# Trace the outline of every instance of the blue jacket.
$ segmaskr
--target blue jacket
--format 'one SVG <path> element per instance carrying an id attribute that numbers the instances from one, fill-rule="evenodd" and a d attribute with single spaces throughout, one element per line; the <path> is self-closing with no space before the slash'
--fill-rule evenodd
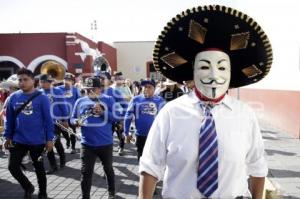
<path id="1" fill-rule="evenodd" d="M 119 110 L 114 107 L 115 100 L 111 97 L 104 94 L 97 98 L 99 100 L 95 101 L 91 100 L 88 96 L 84 97 L 78 99 L 75 104 L 72 114 L 71 120 L 71 124 L 76 124 L 76 120 L 82 117 L 87 116 L 81 127 L 81 135 L 82 133 L 81 143 L 93 147 L 98 147 L 112 144 L 113 140 L 112 123 L 120 120 L 120 116 L 121 114 Z M 99 103 L 103 106 L 105 111 L 102 115 L 95 115 L 92 110 L 95 103 Z"/>
<path id="2" fill-rule="evenodd" d="M 70 114 L 67 107 L 72 105 L 68 105 L 66 101 L 62 91 L 60 89 L 53 87 L 54 88 L 46 89 L 40 89 L 49 99 L 51 104 L 50 108 L 50 112 L 53 119 L 54 120 L 63 120 L 68 119 Z"/>
<path id="3" fill-rule="evenodd" d="M 46 95 L 40 95 L 34 98 L 15 118 L 14 114 L 16 110 L 23 104 L 33 95 L 38 91 L 36 91 L 30 94 L 26 94 L 20 90 L 13 93 L 10 97 L 9 101 L 7 105 L 6 114 L 5 130 L 4 137 L 12 139 L 15 142 L 22 144 L 33 145 L 37 145 L 44 144 L 48 141 L 53 140 L 54 136 L 54 127 L 52 119 L 50 113 L 50 102 Z"/>
<path id="4" fill-rule="evenodd" d="M 64 96 L 67 103 L 69 114 L 71 115 L 72 112 L 75 104 L 76 100 L 81 97 L 80 94 L 80 93 L 79 89 L 73 86 L 69 89 L 66 88 L 65 85 L 62 85 L 55 88 L 59 88 L 63 92 L 63 96 Z"/>
<path id="5" fill-rule="evenodd" d="M 156 116 L 160 109 L 164 106 L 165 102 L 163 98 L 158 96 L 154 96 L 150 98 L 145 98 L 144 95 L 138 95 L 133 98 L 130 102 L 124 118 L 124 132 L 127 136 L 129 134 L 130 126 L 131 122 L 134 117 L 135 121 L 135 125 L 137 130 L 136 134 L 140 136 L 147 136 L 153 122 Z"/>
<path id="6" fill-rule="evenodd" d="M 122 93 L 118 90 L 111 87 L 107 87 L 109 88 L 104 89 L 102 93 L 103 93 L 114 98 L 115 102 L 121 107 L 122 117 L 124 117 L 127 109 L 128 107 L 128 103 L 125 99 Z"/>

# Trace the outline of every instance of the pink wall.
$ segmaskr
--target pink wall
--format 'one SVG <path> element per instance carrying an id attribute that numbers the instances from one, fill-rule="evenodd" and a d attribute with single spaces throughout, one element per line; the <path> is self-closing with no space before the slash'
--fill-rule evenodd
<path id="1" fill-rule="evenodd" d="M 241 100 L 249 103 L 256 111 L 259 117 L 273 125 L 287 132 L 291 135 L 295 137 L 300 138 L 300 91 L 271 90 L 256 89 L 240 88 L 239 95 Z M 229 92 L 233 96 L 237 96 L 237 89 L 234 89 Z"/>

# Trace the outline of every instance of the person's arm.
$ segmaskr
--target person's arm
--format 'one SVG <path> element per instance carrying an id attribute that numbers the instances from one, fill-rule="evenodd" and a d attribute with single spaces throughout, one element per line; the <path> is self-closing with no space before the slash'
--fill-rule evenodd
<path id="1" fill-rule="evenodd" d="M 250 188 L 252 196 L 253 199 L 262 199 L 263 195 L 264 187 L 265 177 L 256 177 L 250 176 Z"/>
<path id="2" fill-rule="evenodd" d="M 252 121 L 252 129 L 248 140 L 250 141 L 249 150 L 246 157 L 247 170 L 247 174 L 250 176 L 250 180 L 249 185 L 252 195 L 252 199 L 262 199 L 263 194 L 265 177 L 267 176 L 268 170 L 267 163 L 264 157 L 264 146 L 261 132 L 259 126 L 258 121 L 252 109 L 249 115 Z"/>
<path id="3" fill-rule="evenodd" d="M 139 199 L 152 199 L 156 184 L 158 180 L 158 179 L 151 175 L 145 172 L 143 172 L 140 174 L 139 189 Z"/>
<path id="4" fill-rule="evenodd" d="M 108 119 L 108 121 L 113 122 L 117 122 L 122 121 L 120 120 L 124 117 L 120 116 L 123 114 L 122 113 L 120 109 L 115 107 L 114 104 L 115 106 L 115 101 L 113 97 L 109 96 L 104 112 L 104 117 Z"/>
<path id="5" fill-rule="evenodd" d="M 78 126 L 78 122 L 77 122 L 79 117 L 78 113 L 79 113 L 78 107 L 80 107 L 79 104 L 80 99 L 81 98 L 77 99 L 74 105 L 71 116 L 70 121 L 71 124 L 74 125 Z"/>
<path id="6" fill-rule="evenodd" d="M 13 133 L 14 129 L 14 124 L 15 118 L 14 113 L 15 111 L 12 104 L 12 96 L 11 96 L 6 100 L 8 100 L 5 108 L 6 114 L 6 119 L 4 125 L 5 127 L 4 136 L 6 139 L 7 140 L 12 140 Z"/>
<path id="7" fill-rule="evenodd" d="M 47 96 L 43 95 L 40 95 L 38 98 L 42 97 L 41 98 L 41 108 L 43 116 L 44 127 L 46 136 L 46 141 L 52 142 L 52 141 L 54 138 L 54 125 L 53 120 L 51 116 L 50 109 L 51 104 Z"/>
<path id="8" fill-rule="evenodd" d="M 14 111 L 11 98 L 13 97 L 9 97 L 7 100 L 7 104 L 5 110 L 6 108 L 6 119 L 4 125 L 5 125 L 4 137 L 5 139 L 4 146 L 7 150 L 12 144 L 13 133 L 14 127 L 14 119 L 15 121 L 14 115 Z"/>
<path id="9" fill-rule="evenodd" d="M 129 134 L 130 127 L 132 120 L 134 116 L 134 100 L 133 98 L 130 102 L 125 114 L 124 119 L 124 132 L 127 137 Z"/>

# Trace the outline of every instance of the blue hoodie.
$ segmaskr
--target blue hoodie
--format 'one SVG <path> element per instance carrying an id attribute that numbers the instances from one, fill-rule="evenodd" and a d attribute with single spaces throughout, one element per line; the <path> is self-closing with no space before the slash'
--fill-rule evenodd
<path id="1" fill-rule="evenodd" d="M 114 107 L 115 100 L 111 97 L 103 94 L 94 101 L 90 98 L 88 96 L 80 98 L 76 101 L 72 114 L 71 120 L 71 124 L 76 124 L 76 120 L 80 118 L 85 115 L 86 118 L 81 127 L 81 135 L 82 133 L 81 143 L 88 146 L 93 147 L 98 147 L 112 144 L 113 140 L 112 123 L 120 121 L 121 112 Z M 96 115 L 91 111 L 95 103 L 99 103 L 103 105 L 105 112 L 101 115 Z"/>
<path id="2" fill-rule="evenodd" d="M 5 130 L 4 137 L 12 139 L 16 143 L 31 145 L 37 145 L 44 144 L 49 141 L 53 140 L 54 136 L 54 128 L 52 119 L 50 113 L 50 102 L 47 96 L 43 95 L 40 95 L 34 98 L 15 118 L 14 114 L 16 110 L 26 102 L 30 97 L 34 95 L 37 91 L 30 94 L 26 94 L 21 90 L 20 90 L 13 93 L 10 97 L 9 101 L 7 105 L 6 114 Z M 13 131 L 15 132 L 13 135 Z"/>
<path id="3" fill-rule="evenodd" d="M 62 85 L 55 88 L 59 88 L 63 92 L 63 96 L 64 96 L 66 101 L 68 104 L 68 108 L 69 108 L 68 110 L 70 114 L 70 116 L 72 112 L 75 104 L 76 100 L 81 97 L 80 94 L 80 93 L 79 89 L 73 86 L 68 89 L 64 86 L 66 85 Z"/>
<path id="4" fill-rule="evenodd" d="M 68 107 L 71 107 L 72 105 L 67 103 L 64 96 L 62 91 L 60 89 L 52 87 L 53 88 L 47 89 L 40 89 L 40 91 L 44 93 L 49 99 L 51 104 L 50 108 L 50 112 L 53 119 L 54 120 L 63 120 L 68 119 L 70 114 L 68 111 Z"/>
<path id="5" fill-rule="evenodd" d="M 128 103 L 125 99 L 122 93 L 118 90 L 111 87 L 109 87 L 105 89 L 104 88 L 103 93 L 114 98 L 115 102 L 119 104 L 117 105 L 120 105 L 122 113 L 122 117 L 124 117 L 125 114 L 128 107 Z"/>
<path id="6" fill-rule="evenodd" d="M 127 136 L 129 133 L 130 125 L 133 118 L 134 116 L 135 121 L 135 125 L 137 130 L 136 134 L 140 136 L 147 136 L 149 131 L 156 116 L 159 111 L 163 106 L 165 102 L 163 98 L 158 96 L 154 96 L 150 98 L 145 98 L 144 95 L 138 95 L 133 98 L 130 102 L 127 110 L 125 115 L 124 124 L 124 132 Z"/>

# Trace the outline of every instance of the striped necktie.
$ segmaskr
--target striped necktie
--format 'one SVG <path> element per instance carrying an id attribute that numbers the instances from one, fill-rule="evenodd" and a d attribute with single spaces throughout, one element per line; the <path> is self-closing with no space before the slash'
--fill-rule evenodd
<path id="1" fill-rule="evenodd" d="M 218 187 L 218 145 L 215 124 L 213 117 L 210 111 L 212 107 L 206 106 L 201 105 L 204 110 L 204 119 L 200 130 L 199 143 L 199 163 L 198 167 L 197 186 L 198 190 L 206 197 L 210 197 L 214 191 L 216 191 Z"/>

